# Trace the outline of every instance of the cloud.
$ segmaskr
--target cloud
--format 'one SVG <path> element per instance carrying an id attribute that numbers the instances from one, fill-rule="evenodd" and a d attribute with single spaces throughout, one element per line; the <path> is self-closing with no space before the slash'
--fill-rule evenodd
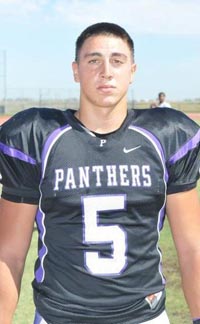
<path id="1" fill-rule="evenodd" d="M 5 20 L 17 19 L 22 22 L 24 17 L 28 18 L 29 23 L 32 24 L 38 21 L 61 22 L 65 23 L 70 28 L 76 27 L 81 29 L 97 21 L 111 21 L 122 25 L 134 34 L 180 35 L 200 35 L 200 0 L 0 0 L 0 18 Z"/>
<path id="2" fill-rule="evenodd" d="M 35 13 L 37 13 L 50 1 L 46 0 L 0 0 L 0 17 L 8 20 L 9 19 L 15 17 L 21 18 L 22 17 L 26 16 L 30 16 Z"/>
<path id="3" fill-rule="evenodd" d="M 135 33 L 143 34 L 186 35 L 200 35 L 200 1 L 196 0 L 123 0 L 102 0 L 98 1 L 86 0 L 73 0 L 69 2 L 68 1 L 60 0 L 55 5 L 55 10 L 58 16 L 59 16 L 67 23 L 82 25 L 87 25 L 99 21 L 110 21 L 118 23 L 124 26 L 130 26 Z"/>

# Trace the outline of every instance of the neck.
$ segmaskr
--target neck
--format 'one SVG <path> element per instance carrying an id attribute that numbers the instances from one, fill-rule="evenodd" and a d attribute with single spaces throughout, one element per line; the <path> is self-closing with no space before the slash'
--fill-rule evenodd
<path id="1" fill-rule="evenodd" d="M 119 129 L 125 119 L 127 115 L 127 101 L 125 100 L 121 100 L 123 101 L 118 104 L 113 106 L 105 107 L 93 105 L 89 103 L 83 104 L 83 102 L 80 102 L 80 106 L 79 110 L 75 113 L 76 118 L 80 120 L 82 124 L 90 130 L 97 133 L 102 134 L 104 134 L 115 131 L 115 130 Z"/>
<path id="2" fill-rule="evenodd" d="M 98 111 L 91 111 L 87 110 L 85 113 L 84 109 L 80 108 L 75 114 L 76 118 L 80 120 L 85 127 L 92 131 L 100 134 L 104 134 L 115 131 L 115 130 L 119 129 L 125 119 L 127 115 L 127 108 L 117 112 L 116 109 L 106 108 L 102 108 L 101 106 Z"/>

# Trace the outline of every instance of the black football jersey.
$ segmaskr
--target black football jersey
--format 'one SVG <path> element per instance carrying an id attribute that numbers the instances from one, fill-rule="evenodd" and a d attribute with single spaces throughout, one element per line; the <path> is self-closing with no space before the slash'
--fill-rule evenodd
<path id="1" fill-rule="evenodd" d="M 72 110 L 61 111 L 47 108 L 31 108 L 17 114 L 4 124 L 0 131 L 0 170 L 3 186 L 2 197 L 11 201 L 38 204 L 36 222 L 39 234 L 38 255 L 35 265 L 35 277 L 33 282 L 34 298 L 37 310 L 47 322 L 55 324 L 133 324 L 145 321 L 158 315 L 164 308 L 164 295 L 157 307 L 151 307 L 144 298 L 148 295 L 164 290 L 165 280 L 162 271 L 162 256 L 158 245 L 160 232 L 164 224 L 166 196 L 173 193 L 189 190 L 195 187 L 199 177 L 200 159 L 200 127 L 184 114 L 175 110 L 162 108 L 138 110 L 129 110 L 126 119 L 117 131 L 101 136 L 90 131 L 76 119 Z"/>

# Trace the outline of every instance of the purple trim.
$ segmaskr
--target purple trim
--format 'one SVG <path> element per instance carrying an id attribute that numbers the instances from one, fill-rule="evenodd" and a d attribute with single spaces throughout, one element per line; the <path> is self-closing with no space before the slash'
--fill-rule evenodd
<path id="1" fill-rule="evenodd" d="M 198 145 L 200 141 L 200 129 L 193 138 L 192 138 L 176 152 L 169 160 L 170 164 L 173 164 L 179 160 L 187 154 L 187 153 Z"/>
<path id="2" fill-rule="evenodd" d="M 64 126 L 57 129 L 52 133 L 51 134 L 48 138 L 44 146 L 42 153 L 42 173 L 43 175 L 44 167 L 44 161 L 50 146 L 55 138 L 65 129 L 66 129 L 66 130 L 71 128 L 71 126 L 67 125 Z"/>
<path id="3" fill-rule="evenodd" d="M 160 212 L 160 216 L 159 227 L 159 231 L 161 231 L 163 227 L 164 223 L 165 215 L 165 206 L 163 206 Z"/>
<path id="4" fill-rule="evenodd" d="M 160 211 L 160 212 L 159 222 L 158 227 L 160 233 L 162 229 L 164 224 L 165 214 L 165 204 Z M 165 286 L 166 282 L 166 280 L 163 274 L 162 256 L 162 252 L 160 250 L 160 256 L 161 254 L 160 258 L 159 269 L 160 275 L 161 273 L 162 282 Z"/>
<path id="5" fill-rule="evenodd" d="M 37 282 L 41 282 L 43 280 L 44 274 L 43 262 L 42 260 L 45 255 L 46 255 L 47 251 L 47 247 L 43 244 L 41 248 L 38 253 L 39 261 L 40 259 L 40 264 L 39 268 L 35 271 L 35 277 Z M 38 226 L 39 234 L 40 239 L 42 243 L 44 243 L 43 240 L 45 233 L 45 228 L 43 222 L 43 214 L 38 208 L 38 211 L 36 217 L 36 221 Z"/>
<path id="6" fill-rule="evenodd" d="M 193 320 L 193 324 L 200 324 L 200 318 L 196 318 L 194 319 Z"/>
<path id="7" fill-rule="evenodd" d="M 140 131 L 146 135 L 151 138 L 151 139 L 155 144 L 155 145 L 158 149 L 159 153 L 160 151 L 162 162 L 163 162 L 164 172 L 164 178 L 167 184 L 168 178 L 168 174 L 165 163 L 166 161 L 164 152 L 162 147 L 159 141 L 152 133 L 145 129 L 144 128 L 133 125 L 130 125 L 132 126 L 128 128 L 139 130 L 137 131 Z"/>
<path id="8" fill-rule="evenodd" d="M 34 323 L 32 324 L 47 324 L 47 323 L 37 311 L 36 309 L 35 314 Z"/>
<path id="9" fill-rule="evenodd" d="M 0 143 L 0 151 L 1 151 L 5 154 L 11 157 L 12 157 L 16 158 L 25 162 L 27 162 L 34 165 L 36 164 L 36 160 L 32 158 L 24 153 L 14 148 L 8 146 L 2 143 Z"/>
<path id="10" fill-rule="evenodd" d="M 164 152 L 162 147 L 159 141 L 152 133 L 145 129 L 137 126 L 132 125 L 129 129 L 137 130 L 145 135 L 149 137 L 154 144 L 160 154 L 163 165 L 164 173 L 164 179 L 167 186 L 168 177 L 169 177 L 166 166 L 166 161 Z M 158 218 L 159 222 L 157 226 L 157 229 L 159 233 L 162 229 L 164 223 L 165 213 L 165 202 L 160 210 Z M 159 265 L 158 264 L 160 274 L 162 279 L 162 283 L 165 284 L 166 282 L 164 275 L 163 277 L 162 262 L 162 254 L 158 247 L 157 248 L 158 252 L 160 256 L 160 260 Z"/>
<path id="11" fill-rule="evenodd" d="M 40 264 L 38 268 L 35 272 L 35 277 L 37 282 L 41 282 L 44 280 L 45 272 L 43 262 L 45 257 L 48 252 L 48 250 L 45 244 L 44 240 L 46 232 L 46 230 L 44 222 L 45 214 L 41 211 L 43 210 L 38 210 L 38 212 L 36 216 L 36 221 L 38 226 L 39 232 L 39 236 L 42 246 L 40 250 L 38 252 L 38 257 L 40 261 Z M 62 131 L 66 129 L 66 130 L 71 129 L 71 126 L 67 125 L 64 126 L 59 128 L 54 131 L 48 138 L 44 146 L 42 153 L 42 177 L 40 182 L 40 186 L 44 176 L 45 160 L 49 150 L 52 143 L 59 135 Z M 41 195 L 41 200 L 42 198 L 42 193 Z"/>

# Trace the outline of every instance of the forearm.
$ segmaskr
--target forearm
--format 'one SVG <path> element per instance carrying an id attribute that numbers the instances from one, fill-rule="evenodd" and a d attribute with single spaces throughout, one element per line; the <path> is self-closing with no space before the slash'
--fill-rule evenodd
<path id="1" fill-rule="evenodd" d="M 181 273 L 183 290 L 192 318 L 200 318 L 200 207 L 198 193 L 196 189 L 191 190 L 170 195 L 167 198 L 167 213 L 171 228 L 175 244 L 177 250 Z"/>
<path id="2" fill-rule="evenodd" d="M 0 261 L 0 272 L 1 276 L 0 285 L 0 323 L 7 324 L 12 324 L 12 321 L 15 310 L 17 306 L 18 301 L 21 282 L 21 278 L 23 270 L 22 271 L 23 267 L 17 263 L 16 263 L 12 265 L 7 262 L 3 261 Z"/>
<path id="3" fill-rule="evenodd" d="M 181 271 L 182 283 L 185 298 L 189 307 L 192 319 L 193 318 L 200 318 L 200 251 L 198 252 L 193 253 L 190 251 L 188 251 L 188 255 L 184 258 L 180 257 L 179 259 Z"/>
<path id="4" fill-rule="evenodd" d="M 24 270 L 24 266 L 27 254 L 31 241 L 35 216 L 38 206 L 21 203 L 15 203 L 1 198 L 0 201 L 0 324 L 12 324 L 12 318 L 16 308 L 19 296 L 22 275 Z"/>

